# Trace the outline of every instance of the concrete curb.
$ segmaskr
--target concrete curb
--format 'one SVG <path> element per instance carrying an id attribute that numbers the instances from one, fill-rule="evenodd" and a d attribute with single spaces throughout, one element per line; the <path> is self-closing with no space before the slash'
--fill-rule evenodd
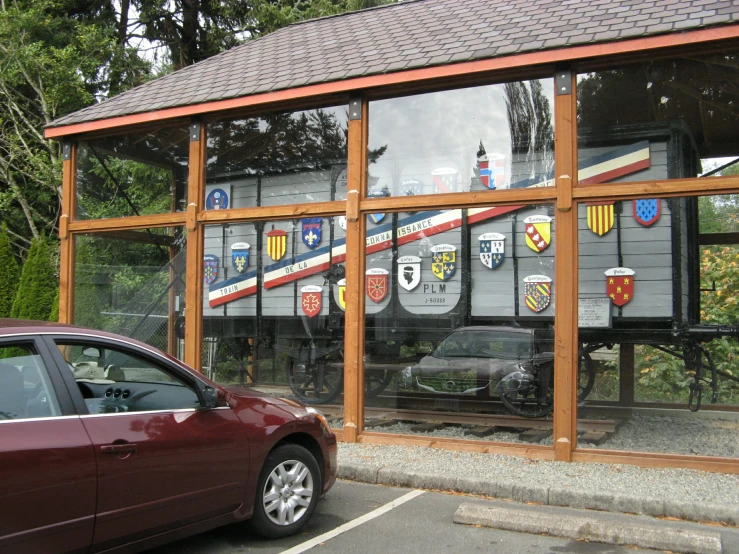
<path id="1" fill-rule="evenodd" d="M 607 520 L 600 518 L 544 513 L 505 507 L 485 506 L 463 503 L 456 512 L 454 518 L 455 523 L 478 525 L 511 531 L 549 535 L 574 539 L 583 539 L 609 544 L 634 546 L 690 554 L 718 554 L 722 552 L 721 535 L 716 532 L 697 530 L 687 530 L 648 524 L 642 521 L 624 522 Z"/>
<path id="2" fill-rule="evenodd" d="M 667 516 L 690 521 L 722 523 L 733 526 L 739 526 L 739 505 L 686 502 L 635 496 L 617 493 L 604 493 L 565 487 L 551 487 L 513 483 L 509 481 L 484 481 L 460 476 L 419 473 L 410 470 L 394 469 L 366 464 L 338 464 L 338 478 L 366 483 L 434 490 L 445 490 L 547 505 L 646 515 L 657 517 Z"/>

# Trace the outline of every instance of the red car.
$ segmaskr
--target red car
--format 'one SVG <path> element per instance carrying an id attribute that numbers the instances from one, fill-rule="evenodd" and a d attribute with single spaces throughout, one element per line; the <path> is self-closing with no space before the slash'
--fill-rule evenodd
<path id="1" fill-rule="evenodd" d="M 72 326 L 0 319 L 0 553 L 138 551 L 235 521 L 245 521 L 254 532 L 267 537 L 283 537 L 297 532 L 306 525 L 319 499 L 334 484 L 336 472 L 337 441 L 321 413 L 289 400 L 275 398 L 238 388 L 222 388 L 175 359 L 143 343 L 115 335 Z"/>

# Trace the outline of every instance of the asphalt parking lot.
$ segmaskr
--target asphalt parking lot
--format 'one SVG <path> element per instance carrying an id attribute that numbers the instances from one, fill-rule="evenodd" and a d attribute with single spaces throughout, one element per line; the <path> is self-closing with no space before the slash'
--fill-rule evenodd
<path id="1" fill-rule="evenodd" d="M 149 551 L 149 554 L 226 554 L 258 551 L 265 554 L 311 552 L 332 553 L 360 552 L 365 553 L 414 553 L 499 552 L 507 554 L 630 554 L 654 551 L 497 530 L 453 523 L 453 516 L 462 503 L 474 501 L 500 505 L 502 501 L 482 500 L 467 496 L 339 481 L 320 503 L 314 516 L 304 533 L 287 539 L 268 541 L 252 536 L 240 525 L 232 525 Z"/>

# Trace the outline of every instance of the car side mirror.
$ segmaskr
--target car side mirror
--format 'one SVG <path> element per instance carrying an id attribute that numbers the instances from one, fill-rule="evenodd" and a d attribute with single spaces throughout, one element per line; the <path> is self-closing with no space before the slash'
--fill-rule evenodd
<path id="1" fill-rule="evenodd" d="M 218 392 L 216 388 L 209 386 L 205 386 L 203 390 L 203 397 L 206 409 L 213 409 L 217 407 L 218 401 Z"/>

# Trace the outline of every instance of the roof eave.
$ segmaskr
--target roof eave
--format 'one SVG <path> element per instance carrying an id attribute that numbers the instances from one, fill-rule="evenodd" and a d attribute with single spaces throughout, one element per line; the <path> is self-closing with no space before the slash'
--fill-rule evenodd
<path id="1" fill-rule="evenodd" d="M 161 109 L 153 111 L 66 125 L 47 127 L 44 132 L 46 139 L 61 139 L 67 136 L 100 131 L 211 113 L 344 93 L 366 89 L 380 89 L 386 87 L 430 81 L 540 65 L 563 63 L 579 59 L 621 55 L 642 51 L 713 42 L 739 38 L 739 24 L 731 24 L 711 28 L 622 40 L 531 52 L 464 62 L 427 67 L 353 78 L 209 102 Z"/>

